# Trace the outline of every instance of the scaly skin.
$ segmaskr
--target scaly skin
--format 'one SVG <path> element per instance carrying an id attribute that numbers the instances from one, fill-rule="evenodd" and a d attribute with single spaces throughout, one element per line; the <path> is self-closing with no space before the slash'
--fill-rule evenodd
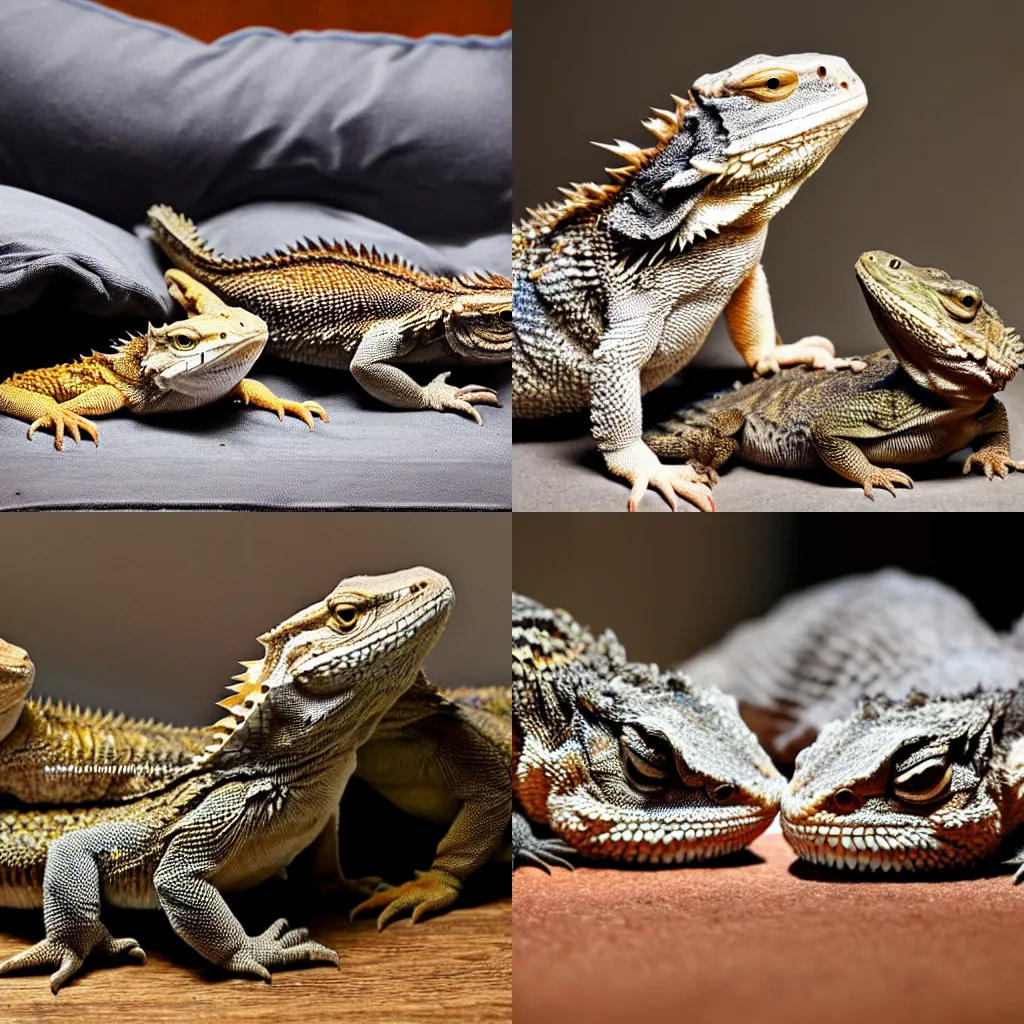
<path id="1" fill-rule="evenodd" d="M 324 892 L 354 893 L 364 898 L 351 916 L 377 908 L 379 928 L 406 912 L 416 920 L 449 907 L 458 896 L 467 877 L 501 851 L 511 812 L 511 695 L 508 689 L 459 689 L 443 691 L 434 688 L 421 673 L 412 688 L 398 698 L 358 753 L 355 774 L 407 813 L 427 821 L 451 823 L 430 868 L 402 886 L 384 886 L 379 879 L 346 880 L 340 873 L 336 815 L 324 828 L 306 855 L 306 880 Z M 26 699 L 34 671 L 26 651 L 0 640 L 0 712 L 12 726 L 0 742 L 0 790 L 30 805 L 77 805 L 116 801 L 153 792 L 187 770 L 209 741 L 209 732 Z M 263 672 L 264 661 L 246 663 L 241 683 Z"/>
<path id="2" fill-rule="evenodd" d="M 313 431 L 315 415 L 326 422 L 328 416 L 317 402 L 295 402 L 279 398 L 259 382 L 244 378 L 267 342 L 267 326 L 261 319 L 243 309 L 228 306 L 208 289 L 181 271 L 171 270 L 165 274 L 171 296 L 187 311 L 188 319 L 149 329 L 146 334 L 130 337 L 112 354 L 95 352 L 73 363 L 15 374 L 0 385 L 0 412 L 29 421 L 28 439 L 39 429 L 54 429 L 56 450 L 62 450 L 65 434 L 78 443 L 83 432 L 98 445 L 98 430 L 86 417 L 105 415 L 125 408 L 137 415 L 178 412 L 204 406 L 226 397 L 276 413 L 282 421 L 287 412 L 299 417 Z"/>
<path id="3" fill-rule="evenodd" d="M 889 872 L 969 867 L 998 852 L 1011 862 L 1024 864 L 1024 850 L 1014 846 L 1011 835 L 1024 818 L 1024 653 L 990 628 L 963 597 L 940 583 L 891 569 L 819 585 L 789 598 L 763 619 L 739 626 L 719 644 L 683 666 L 704 682 L 730 682 L 748 719 L 780 763 L 795 762 L 793 777 L 782 797 L 781 820 L 785 836 L 802 859 L 832 867 Z"/>
<path id="4" fill-rule="evenodd" d="M 686 99 L 674 97 L 674 111 L 658 110 L 646 125 L 658 141 L 648 150 L 622 141 L 606 148 L 626 164 L 609 170 L 614 183 L 573 185 L 562 203 L 534 210 L 513 235 L 513 287 L 515 308 L 514 417 L 533 418 L 590 408 L 592 432 L 609 471 L 631 483 L 630 510 L 634 510 L 648 486 L 656 488 L 675 509 L 677 493 L 704 510 L 713 510 L 707 477 L 686 466 L 664 466 L 642 439 L 641 396 L 671 377 L 696 354 L 721 313 L 743 361 L 761 376 L 795 364 L 831 370 L 861 365 L 836 358 L 831 342 L 815 336 L 784 346 L 778 338 L 761 258 L 769 223 L 834 148 L 868 103 L 864 86 L 843 58 L 812 53 L 780 57 L 754 56 L 725 71 L 697 79 Z"/>
<path id="5" fill-rule="evenodd" d="M 735 700 L 714 689 L 697 689 L 683 675 L 658 672 L 657 667 L 630 662 L 610 630 L 596 639 L 563 611 L 551 611 L 529 599 L 513 595 L 513 850 L 517 860 L 543 867 L 568 864 L 565 858 L 574 852 L 587 859 L 667 865 L 711 858 L 743 848 L 766 829 L 777 811 L 783 780 L 740 717 Z M 535 837 L 530 822 L 551 830 L 554 840 Z"/>
<path id="6" fill-rule="evenodd" d="M 731 457 L 771 469 L 804 470 L 826 467 L 860 486 L 869 499 L 877 486 L 895 494 L 894 485 L 913 487 L 907 473 L 877 463 L 913 464 L 941 459 L 970 444 L 973 451 L 964 464 L 965 474 L 977 467 L 990 479 L 1024 467 L 1010 458 L 1010 439 L 1005 407 L 993 396 L 1011 380 L 1024 362 L 1024 346 L 1015 332 L 1005 326 L 977 288 L 934 268 L 919 268 L 880 250 L 862 254 L 855 268 L 872 314 L 891 349 L 862 357 L 867 368 L 856 374 L 828 374 L 824 370 L 797 368 L 742 385 L 687 409 L 643 436 L 656 454 L 686 460 L 692 471 L 715 483 L 718 469 Z"/>
<path id="7" fill-rule="evenodd" d="M 162 907 L 175 931 L 205 958 L 231 972 L 269 980 L 271 968 L 314 961 L 338 964 L 337 954 L 280 920 L 259 936 L 247 936 L 221 894 L 251 887 L 280 872 L 335 819 L 339 799 L 355 766 L 357 749 L 368 740 L 390 706 L 416 681 L 422 662 L 442 632 L 454 598 L 449 581 L 431 570 L 419 568 L 377 577 L 356 577 L 343 581 L 327 598 L 297 613 L 261 638 L 268 652 L 221 703 L 230 714 L 214 725 L 206 746 L 186 771 L 146 794 L 112 803 L 75 808 L 27 808 L 10 811 L 0 818 L 0 903 L 11 906 L 43 905 L 46 938 L 0 965 L 0 975 L 17 969 L 52 970 L 51 987 L 54 992 L 79 970 L 86 956 L 95 951 L 144 961 L 144 953 L 132 939 L 114 939 L 99 920 L 100 899 L 124 907 Z"/>
<path id="8" fill-rule="evenodd" d="M 451 278 L 428 275 L 397 259 L 338 242 L 300 245 L 263 257 L 228 260 L 216 254 L 200 237 L 193 222 L 166 206 L 153 206 L 148 213 L 155 240 L 174 263 L 224 296 L 266 319 L 270 333 L 268 352 L 292 361 L 349 370 L 367 393 L 398 409 L 455 411 L 483 423 L 474 405 L 501 405 L 494 390 L 477 386 L 456 387 L 447 383 L 448 371 L 421 387 L 400 366 L 411 364 L 482 364 L 511 361 L 511 282 L 497 274 L 472 274 Z"/>

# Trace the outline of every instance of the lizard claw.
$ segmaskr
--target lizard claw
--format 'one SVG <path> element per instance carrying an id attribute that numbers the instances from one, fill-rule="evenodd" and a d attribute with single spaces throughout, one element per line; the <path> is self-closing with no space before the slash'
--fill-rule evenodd
<path id="1" fill-rule="evenodd" d="M 714 505 L 706 473 L 702 473 L 690 465 L 665 466 L 641 440 L 620 451 L 604 453 L 606 464 L 611 472 L 628 480 L 632 485 L 628 510 L 634 513 L 649 485 L 663 495 L 673 511 L 678 511 L 677 493 L 702 511 L 714 512 Z"/>
<path id="2" fill-rule="evenodd" d="M 1024 462 L 1013 461 L 1006 455 L 995 453 L 988 453 L 974 452 L 966 459 L 963 468 L 963 474 L 969 474 L 974 467 L 979 467 L 984 473 L 987 479 L 992 480 L 994 475 L 998 475 L 1001 479 L 1005 479 L 1010 470 L 1024 471 Z"/>
<path id="3" fill-rule="evenodd" d="M 27 949 L 3 961 L 0 965 L 0 976 L 19 970 L 34 970 L 56 968 L 50 979 L 50 989 L 55 994 L 73 976 L 78 972 L 87 956 L 94 951 L 113 957 L 123 953 L 136 962 L 145 963 L 146 954 L 133 938 L 114 939 L 102 924 L 95 922 L 92 927 L 77 935 L 75 945 L 62 938 L 48 936 Z"/>
<path id="4" fill-rule="evenodd" d="M 461 891 L 461 886 L 456 878 L 446 872 L 432 870 L 424 872 L 416 871 L 416 878 L 395 887 L 390 886 L 373 895 L 354 908 L 350 914 L 350 922 L 364 911 L 383 908 L 377 919 L 378 931 L 382 930 L 390 921 L 410 910 L 414 924 L 427 914 L 445 909 L 453 903 Z"/>
<path id="5" fill-rule="evenodd" d="M 81 433 L 88 435 L 98 447 L 98 432 L 96 426 L 89 420 L 73 412 L 61 409 L 58 403 L 54 402 L 54 407 L 31 423 L 26 436 L 31 440 L 36 430 L 52 428 L 55 433 L 54 448 L 62 452 L 65 432 L 77 443 L 81 441 Z"/>
<path id="6" fill-rule="evenodd" d="M 258 936 L 247 936 L 243 944 L 220 965 L 225 969 L 235 973 L 256 977 L 267 982 L 271 981 L 271 968 L 303 962 L 318 961 L 339 965 L 339 957 L 336 951 L 317 942 L 309 940 L 309 932 L 306 928 L 289 929 L 286 919 L 279 919 Z"/>
<path id="7" fill-rule="evenodd" d="M 501 407 L 501 403 L 496 392 L 486 387 L 471 385 L 458 388 L 445 382 L 450 375 L 450 371 L 439 374 L 423 389 L 423 396 L 426 408 L 442 411 L 456 411 L 468 416 L 481 426 L 483 422 L 473 403 Z"/>
<path id="8" fill-rule="evenodd" d="M 909 488 L 913 489 L 913 480 L 906 474 L 896 469 L 876 468 L 863 483 L 864 494 L 873 500 L 873 486 L 877 486 L 885 489 L 895 497 L 894 483 Z"/>

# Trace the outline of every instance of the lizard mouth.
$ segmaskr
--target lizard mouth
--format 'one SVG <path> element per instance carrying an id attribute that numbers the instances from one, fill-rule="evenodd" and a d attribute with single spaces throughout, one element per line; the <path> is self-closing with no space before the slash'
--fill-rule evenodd
<path id="1" fill-rule="evenodd" d="M 580 812 L 550 808 L 550 822 L 553 829 L 588 859 L 611 859 L 619 862 L 658 865 L 680 864 L 707 860 L 733 853 L 745 847 L 767 829 L 776 812 L 776 808 L 753 805 L 739 805 L 726 808 L 665 808 L 661 815 L 655 809 L 595 808 Z"/>
<path id="2" fill-rule="evenodd" d="M 865 872 L 903 872 L 928 871 L 973 863 L 992 852 L 999 841 L 994 831 L 991 842 L 968 846 L 938 837 L 918 827 L 913 831 L 899 826 L 799 823 L 781 816 L 783 834 L 800 859 L 820 866 Z"/>

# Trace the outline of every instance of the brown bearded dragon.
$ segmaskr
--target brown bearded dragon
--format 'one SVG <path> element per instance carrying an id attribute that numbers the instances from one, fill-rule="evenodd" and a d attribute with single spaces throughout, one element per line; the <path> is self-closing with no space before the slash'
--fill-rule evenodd
<path id="1" fill-rule="evenodd" d="M 379 909 L 378 927 L 411 910 L 414 921 L 452 905 L 468 877 L 490 859 L 501 854 L 511 812 L 511 695 L 507 689 L 437 690 L 420 671 L 414 684 L 387 710 L 368 741 L 358 749 L 355 774 L 405 812 L 430 822 L 450 824 L 429 870 L 400 886 L 384 886 L 379 879 L 346 880 L 338 867 L 338 831 L 336 814 L 304 855 L 297 877 L 320 890 L 367 897 L 351 914 Z M 115 716 L 26 698 L 35 672 L 26 651 L 0 640 L 0 791 L 30 805 L 74 805 L 107 803 L 152 792 L 189 767 L 210 742 L 210 732 Z M 276 648 L 285 636 L 274 631 L 261 639 L 268 649 L 265 659 L 247 663 L 233 691 L 254 685 L 280 653 Z M 221 703 L 230 709 L 238 703 L 233 695 Z"/>
<path id="2" fill-rule="evenodd" d="M 548 869 L 550 865 L 571 866 L 565 858 L 573 854 L 594 860 L 669 865 L 712 858 L 743 848 L 768 827 L 777 810 L 784 780 L 740 717 L 735 700 L 716 689 L 694 687 L 686 677 L 627 660 L 625 652 L 610 630 L 596 638 L 563 610 L 552 611 L 525 597 L 512 595 L 513 748 L 513 851 L 516 861 Z M 535 835 L 534 825 L 552 835 Z"/>
<path id="3" fill-rule="evenodd" d="M 150 208 L 149 217 L 155 240 L 173 263 L 227 298 L 264 318 L 269 327 L 268 351 L 279 357 L 312 365 L 349 370 L 364 390 L 387 405 L 402 409 L 456 411 L 483 423 L 473 404 L 501 405 L 494 390 L 478 386 L 455 387 L 446 382 L 450 372 L 444 372 L 422 387 L 401 367 L 412 364 L 484 364 L 508 362 L 512 357 L 512 317 L 511 282 L 497 274 L 472 274 L 451 278 L 428 275 L 400 260 L 338 242 L 294 246 L 285 251 L 254 258 L 228 259 L 216 254 L 200 237 L 193 222 L 164 205 Z"/>
<path id="4" fill-rule="evenodd" d="M 313 414 L 326 422 L 328 416 L 317 402 L 295 402 L 279 398 L 261 383 L 245 377 L 267 342 L 267 325 L 251 312 L 226 305 L 211 291 L 181 271 L 171 270 L 165 274 L 171 296 L 186 310 L 189 318 L 159 327 L 150 326 L 146 334 L 130 337 L 112 354 L 95 352 L 73 363 L 15 374 L 0 385 L 0 412 L 29 422 L 28 438 L 38 429 L 54 429 L 56 450 L 62 450 L 65 433 L 79 443 L 82 432 L 98 444 L 97 427 L 85 417 L 105 415 L 125 408 L 137 415 L 178 412 L 204 406 L 226 397 L 276 413 L 282 421 L 287 411 L 314 429 Z"/>
<path id="5" fill-rule="evenodd" d="M 422 662 L 442 632 L 454 599 L 449 580 L 430 569 L 418 568 L 376 577 L 358 576 L 342 581 L 327 598 L 295 614 L 262 638 L 268 650 L 257 677 L 249 672 L 222 704 L 230 713 L 216 724 L 203 750 L 161 784 L 123 799 L 79 805 L 14 807 L 0 816 L 0 903 L 9 906 L 43 906 L 47 937 L 0 965 L 0 975 L 22 969 L 52 971 L 51 987 L 54 992 L 77 972 L 90 952 L 144 961 L 145 955 L 134 939 L 115 939 L 99 920 L 101 900 L 121 907 L 162 907 L 176 933 L 208 960 L 231 972 L 269 980 L 271 968 L 319 961 L 338 964 L 337 954 L 280 920 L 255 937 L 245 933 L 221 893 L 249 888 L 274 875 L 336 821 L 338 801 L 356 764 L 356 753 L 397 699 L 415 683 Z"/>
<path id="6" fill-rule="evenodd" d="M 655 454 L 681 459 L 711 483 L 717 481 L 717 469 L 731 457 L 770 469 L 803 470 L 825 467 L 862 486 L 868 498 L 878 486 L 894 494 L 894 485 L 912 487 L 912 479 L 901 470 L 876 465 L 879 461 L 904 465 L 941 459 L 970 444 L 973 450 L 962 470 L 980 469 L 990 479 L 1024 467 L 1010 458 L 1010 439 L 1006 408 L 995 398 L 1024 364 L 1024 345 L 1016 333 L 1005 326 L 977 287 L 934 268 L 919 268 L 883 251 L 870 251 L 860 257 L 855 270 L 876 323 L 891 349 L 862 357 L 866 368 L 855 374 L 828 374 L 823 370 L 800 367 L 745 384 L 682 411 L 643 437 Z"/>
<path id="7" fill-rule="evenodd" d="M 727 686 L 779 764 L 796 764 L 780 805 L 782 830 L 801 859 L 832 868 L 893 873 L 969 867 L 995 855 L 1019 867 L 1016 880 L 1024 878 L 1024 848 L 1016 831 L 1024 820 L 1024 619 L 1010 638 L 997 634 L 962 596 L 940 582 L 889 569 L 824 583 L 787 598 L 764 618 L 737 626 L 723 641 L 680 667 L 708 684 Z"/>
<path id="8" fill-rule="evenodd" d="M 535 418 L 590 408 L 593 434 L 610 472 L 630 482 L 632 511 L 649 485 L 660 491 L 675 509 L 677 493 L 707 511 L 713 508 L 706 478 L 689 466 L 663 466 L 642 439 L 641 396 L 665 381 L 693 358 L 722 312 L 734 344 L 748 366 L 761 376 L 798 363 L 828 369 L 860 365 L 836 358 L 830 341 L 816 336 L 785 346 L 778 339 L 761 259 L 769 223 L 833 149 L 867 105 L 865 86 L 842 58 L 814 53 L 780 57 L 754 56 L 723 72 L 699 77 L 686 98 L 674 97 L 674 110 L 656 110 L 646 125 L 656 137 L 656 145 L 645 149 L 623 141 L 604 147 L 625 163 L 609 170 L 612 183 L 574 185 L 561 203 L 535 209 L 513 233 L 515 336 L 513 416 Z"/>

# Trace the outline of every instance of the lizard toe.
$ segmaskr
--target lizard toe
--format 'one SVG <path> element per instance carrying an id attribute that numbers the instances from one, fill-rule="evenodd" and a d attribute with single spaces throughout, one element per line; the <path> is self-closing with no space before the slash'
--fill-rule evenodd
<path id="1" fill-rule="evenodd" d="M 451 905 L 459 895 L 461 888 L 453 877 L 434 871 L 416 872 L 417 877 L 398 886 L 388 888 L 375 894 L 353 909 L 351 919 L 365 911 L 383 908 L 377 919 L 378 930 L 382 930 L 389 922 L 411 911 L 414 923 L 426 914 L 440 911 Z"/>

